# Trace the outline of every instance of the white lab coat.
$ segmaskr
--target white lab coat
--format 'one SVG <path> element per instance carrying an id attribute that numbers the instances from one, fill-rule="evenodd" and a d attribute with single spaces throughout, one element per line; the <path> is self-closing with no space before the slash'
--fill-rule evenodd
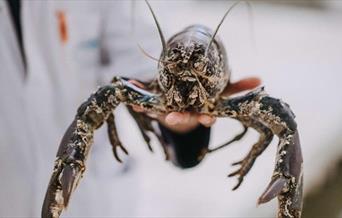
<path id="1" fill-rule="evenodd" d="M 5 1 L 0 0 L 0 141 L 0 217 L 8 217 L 19 216 L 26 217 L 39 216 L 48 181 L 50 177 L 59 141 L 72 120 L 78 106 L 97 86 L 110 81 L 111 76 L 120 75 L 142 79 L 151 78 L 155 72 L 156 64 L 144 58 L 139 51 L 131 34 L 130 17 L 131 2 L 125 1 L 22 1 L 21 22 L 22 20 L 24 49 L 27 62 L 27 77 L 24 79 L 24 67 L 9 11 Z M 98 131 L 91 154 L 86 177 L 81 183 L 82 191 L 74 194 L 69 210 L 63 215 L 80 217 L 127 216 L 134 216 L 137 190 L 138 174 L 133 171 L 120 175 L 122 168 L 113 159 L 107 137 L 103 131 Z M 139 40 L 151 51 L 160 49 L 158 41 L 149 40 L 149 34 L 154 34 L 155 27 L 139 19 L 136 31 L 139 35 Z M 66 43 L 62 43 L 58 27 L 59 21 L 56 15 L 60 10 L 65 14 L 68 37 Z M 101 56 L 107 58 L 106 65 L 101 64 Z M 113 163 L 107 168 L 102 167 L 108 162 Z"/>

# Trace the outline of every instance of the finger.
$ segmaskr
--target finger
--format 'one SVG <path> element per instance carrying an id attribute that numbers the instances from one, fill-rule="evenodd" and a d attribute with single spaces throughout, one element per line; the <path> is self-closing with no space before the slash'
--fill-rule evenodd
<path id="1" fill-rule="evenodd" d="M 136 80 L 128 80 L 128 82 L 129 82 L 136 86 L 140 88 L 144 88 L 145 87 L 144 84 L 143 84 Z"/>
<path id="2" fill-rule="evenodd" d="M 229 84 L 223 92 L 223 95 L 231 95 L 240 92 L 255 88 L 261 84 L 261 80 L 257 77 L 248 77 L 250 78 L 243 79 L 234 83 Z"/>
<path id="3" fill-rule="evenodd" d="M 207 127 L 209 127 L 213 125 L 215 123 L 216 119 L 217 118 L 206 115 L 199 115 L 198 118 L 198 122 Z"/>
<path id="4" fill-rule="evenodd" d="M 144 88 L 144 85 L 141 83 L 135 80 L 128 80 L 128 82 L 129 82 L 136 86 L 140 88 Z M 145 111 L 143 108 L 137 105 L 132 105 L 132 109 L 136 112 L 139 112 L 140 113 Z"/>
<path id="5" fill-rule="evenodd" d="M 177 112 L 172 112 L 167 115 L 166 114 L 165 121 L 168 125 L 177 125 L 183 122 L 183 119 L 187 117 L 184 117 L 184 114 Z"/>
<path id="6" fill-rule="evenodd" d="M 192 116 L 189 112 L 184 112 L 180 113 L 182 117 L 182 118 L 179 124 L 182 125 L 187 125 L 192 122 L 196 121 L 196 116 Z"/>
<path id="7" fill-rule="evenodd" d="M 165 116 L 160 114 L 149 112 L 142 107 L 137 105 L 132 105 L 131 107 L 133 110 L 134 111 L 138 113 L 144 113 L 151 118 L 160 120 L 165 118 Z"/>
<path id="8" fill-rule="evenodd" d="M 137 105 L 133 105 L 131 106 L 132 108 L 135 112 L 140 112 L 138 113 L 144 112 L 144 109 L 141 107 Z"/>
<path id="9" fill-rule="evenodd" d="M 165 122 L 170 125 L 179 125 L 184 124 L 188 122 L 189 122 L 190 118 L 190 113 L 170 112 L 165 118 Z"/>

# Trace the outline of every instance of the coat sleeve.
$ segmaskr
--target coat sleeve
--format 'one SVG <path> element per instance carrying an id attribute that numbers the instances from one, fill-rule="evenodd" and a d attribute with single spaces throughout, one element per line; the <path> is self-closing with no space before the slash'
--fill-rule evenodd
<path id="1" fill-rule="evenodd" d="M 150 54 L 158 58 L 161 52 L 161 47 L 157 32 L 150 16 L 145 16 L 144 11 L 138 9 L 133 11 L 132 4 L 140 5 L 140 2 L 130 1 L 119 2 L 115 1 L 108 1 L 105 8 L 102 9 L 102 27 L 100 41 L 100 61 L 102 66 L 103 80 L 103 84 L 109 82 L 113 76 L 122 76 L 146 82 L 151 81 L 157 76 L 157 62 L 146 57 L 139 49 L 138 44 L 139 44 Z"/>
<path id="2" fill-rule="evenodd" d="M 171 161 L 177 166 L 181 168 L 188 168 L 196 166 L 202 160 L 202 156 L 203 152 L 207 151 L 209 144 L 210 137 L 210 133 L 211 129 L 200 125 L 193 130 L 187 133 L 183 134 L 174 132 L 167 128 L 159 124 L 162 135 L 168 147 L 171 151 Z"/>

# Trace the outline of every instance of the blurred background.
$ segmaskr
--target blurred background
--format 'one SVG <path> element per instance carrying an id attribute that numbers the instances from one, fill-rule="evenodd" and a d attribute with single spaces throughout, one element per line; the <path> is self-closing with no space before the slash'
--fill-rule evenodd
<path id="1" fill-rule="evenodd" d="M 287 102 L 295 113 L 299 129 L 304 159 L 304 176 L 305 188 L 304 217 L 342 217 L 342 117 L 342 5 L 342 1 L 316 0 L 298 1 L 293 0 L 281 1 L 257 1 L 251 1 L 254 16 L 249 17 L 246 5 L 242 4 L 235 8 L 227 18 L 218 34 L 224 43 L 227 50 L 233 81 L 250 76 L 260 76 L 268 93 Z M 207 156 L 200 165 L 192 169 L 182 170 L 165 161 L 161 147 L 154 139 L 154 155 L 149 152 L 135 124 L 124 107 L 119 107 L 116 112 L 116 118 L 122 142 L 130 153 L 121 166 L 115 162 L 109 145 L 103 128 L 95 136 L 95 143 L 89 160 L 87 172 L 73 196 L 64 217 L 118 217 L 274 217 L 277 205 L 275 200 L 260 206 L 256 205 L 257 200 L 268 184 L 274 167 L 277 138 L 258 159 L 238 190 L 231 191 L 237 181 L 226 176 L 235 169 L 230 164 L 243 158 L 258 138 L 256 131 L 250 130 L 245 138 L 221 151 Z M 95 70 L 87 65 L 92 54 L 84 53 L 72 53 L 68 61 L 82 61 L 86 64 L 81 67 L 87 80 L 83 85 L 82 99 L 86 98 L 95 87 L 91 79 L 101 84 L 110 81 L 113 72 L 131 73 L 132 77 L 140 79 L 151 78 L 156 74 L 156 63 L 142 55 L 136 45 L 137 40 L 152 55 L 158 57 L 161 50 L 160 40 L 151 15 L 143 1 L 136 1 L 134 11 L 135 20 L 134 39 L 130 38 L 115 45 L 115 49 L 132 48 L 134 55 L 123 53 L 115 60 L 113 68 L 109 67 L 102 69 L 104 77 L 88 77 L 88 73 Z M 150 1 L 166 37 L 167 38 L 191 24 L 202 24 L 214 29 L 226 11 L 235 1 L 215 1 L 185 0 L 163 1 Z M 39 211 L 51 170 L 58 142 L 68 125 L 58 117 L 53 117 L 61 128 L 49 138 L 52 145 L 38 147 L 42 152 L 31 159 L 36 161 L 42 169 L 38 173 L 40 179 L 32 191 L 36 204 L 33 210 Z M 228 140 L 243 129 L 239 122 L 229 119 L 219 119 L 212 129 L 210 146 L 214 147 Z M 120 30 L 130 29 L 132 9 L 130 1 L 96 1 L 113 8 L 118 2 L 122 7 L 117 20 L 109 24 Z M 78 28 L 80 35 L 91 32 L 90 28 L 95 25 L 89 16 L 86 20 L 91 22 Z M 24 216 L 13 205 L 12 209 L 0 216 Z M 69 113 L 66 120 L 71 121 L 79 101 L 68 108 Z M 85 1 L 71 1 L 74 8 L 79 8 L 78 4 Z M 71 95 L 73 90 L 65 90 L 66 95 Z M 81 86 L 82 81 L 76 81 L 74 85 Z M 138 63 L 143 62 L 147 65 L 142 68 Z M 85 46 L 94 46 L 90 40 Z M 136 69 L 149 73 L 136 73 Z M 41 133 L 40 137 L 50 137 Z M 123 10 L 125 16 L 119 17 Z M 26 44 L 34 44 L 33 40 Z M 46 54 L 55 50 L 47 50 Z M 7 166 L 4 160 L 2 166 Z M 60 98 L 59 103 L 64 104 Z"/>

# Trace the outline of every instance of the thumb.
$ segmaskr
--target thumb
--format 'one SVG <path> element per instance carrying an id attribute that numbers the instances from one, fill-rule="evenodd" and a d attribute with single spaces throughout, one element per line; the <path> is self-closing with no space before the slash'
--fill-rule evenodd
<path id="1" fill-rule="evenodd" d="M 231 95 L 240 92 L 256 88 L 258 86 L 261 84 L 261 80 L 257 77 L 250 77 L 243 79 L 234 83 L 229 83 L 223 92 L 222 95 Z"/>

